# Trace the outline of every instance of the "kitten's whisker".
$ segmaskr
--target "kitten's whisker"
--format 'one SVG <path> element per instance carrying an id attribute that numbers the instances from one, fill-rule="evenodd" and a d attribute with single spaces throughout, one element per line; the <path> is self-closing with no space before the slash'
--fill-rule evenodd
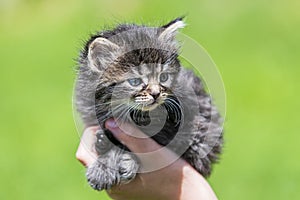
<path id="1" fill-rule="evenodd" d="M 120 121 L 120 118 L 121 120 L 124 116 L 124 113 L 126 113 L 128 109 L 127 110 L 127 106 L 124 106 L 122 111 L 119 113 L 118 114 L 116 121 Z M 123 121 L 123 120 L 122 119 L 122 121 Z"/>
<path id="2" fill-rule="evenodd" d="M 181 105 L 175 100 L 171 98 L 169 98 L 167 99 L 173 103 L 179 107 L 177 108 L 181 108 L 182 109 Z"/>
<path id="3" fill-rule="evenodd" d="M 135 109 L 136 106 L 137 108 L 137 105 L 133 104 L 135 105 L 132 105 L 128 108 L 125 110 L 125 114 L 124 112 L 120 114 L 119 119 L 118 117 L 119 122 L 121 125 L 127 121 L 128 121 L 129 118 L 128 117 L 131 111 Z M 120 119 L 122 120 L 119 120 Z"/>
<path id="4" fill-rule="evenodd" d="M 128 117 L 130 113 L 134 108 L 135 110 L 136 105 L 134 103 L 132 106 L 131 104 L 128 108 L 127 105 L 122 112 L 118 115 L 118 120 L 122 123 L 123 123 L 128 120 Z"/>
<path id="5" fill-rule="evenodd" d="M 171 107 L 171 109 L 175 115 L 174 118 L 175 116 L 175 121 L 177 122 L 176 125 L 178 125 L 180 123 L 181 119 L 181 112 L 182 108 L 180 104 L 175 100 L 171 98 L 167 98 L 166 100 L 166 104 L 170 109 Z"/>
<path id="6" fill-rule="evenodd" d="M 124 110 L 126 106 L 124 104 L 120 104 L 122 105 L 119 105 L 116 107 L 112 109 L 112 112 L 117 115 L 119 115 L 119 112 L 122 112 L 123 108 Z"/>
<path id="7" fill-rule="evenodd" d="M 113 106 L 113 105 L 124 104 L 128 103 L 130 101 L 127 99 L 120 99 L 118 100 L 117 100 L 106 102 L 106 104 L 109 104 Z"/>

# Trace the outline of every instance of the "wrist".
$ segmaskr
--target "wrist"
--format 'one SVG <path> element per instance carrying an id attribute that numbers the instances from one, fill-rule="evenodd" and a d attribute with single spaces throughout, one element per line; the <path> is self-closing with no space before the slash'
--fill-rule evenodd
<path id="1" fill-rule="evenodd" d="M 183 172 L 182 170 L 183 178 L 181 190 L 180 200 L 216 200 L 217 198 L 215 194 L 210 186 L 203 176 L 197 172 L 194 168 L 189 165 L 183 167 Z"/>

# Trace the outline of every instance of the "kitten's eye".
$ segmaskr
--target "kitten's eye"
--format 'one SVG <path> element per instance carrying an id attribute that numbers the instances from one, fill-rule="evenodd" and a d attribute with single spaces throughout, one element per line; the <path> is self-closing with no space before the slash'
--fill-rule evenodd
<path id="1" fill-rule="evenodd" d="M 160 78 L 159 76 L 160 82 L 166 82 L 168 79 L 169 75 L 167 73 L 164 73 L 160 74 Z"/>
<path id="2" fill-rule="evenodd" d="M 128 79 L 129 84 L 133 86 L 137 86 L 141 84 L 142 83 L 142 79 L 140 78 L 131 78 L 133 79 Z"/>

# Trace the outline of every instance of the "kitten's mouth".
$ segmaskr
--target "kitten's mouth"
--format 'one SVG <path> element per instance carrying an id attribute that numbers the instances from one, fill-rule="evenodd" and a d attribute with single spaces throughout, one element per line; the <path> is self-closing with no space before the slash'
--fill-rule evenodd
<path id="1" fill-rule="evenodd" d="M 144 111 L 150 111 L 155 109 L 164 102 L 161 100 L 156 99 L 155 101 L 154 99 L 151 101 L 140 103 L 140 105 L 138 107 L 139 110 Z"/>
<path id="2" fill-rule="evenodd" d="M 142 110 L 145 111 L 149 111 L 153 110 L 159 106 L 160 104 L 157 102 L 155 101 L 151 103 L 142 107 Z"/>
<path id="3" fill-rule="evenodd" d="M 139 109 L 143 111 L 149 111 L 153 110 L 159 106 L 159 105 L 163 103 L 162 99 L 160 98 L 155 99 L 153 98 L 146 97 L 140 96 L 141 97 L 136 97 L 134 100 L 134 102 L 139 104 L 138 110 Z"/>
<path id="4" fill-rule="evenodd" d="M 143 108 L 140 108 L 144 111 L 150 111 L 155 109 L 159 106 L 163 104 L 164 104 L 164 98 L 158 98 L 156 99 L 151 102 L 150 102 L 147 104 L 141 107 Z"/>

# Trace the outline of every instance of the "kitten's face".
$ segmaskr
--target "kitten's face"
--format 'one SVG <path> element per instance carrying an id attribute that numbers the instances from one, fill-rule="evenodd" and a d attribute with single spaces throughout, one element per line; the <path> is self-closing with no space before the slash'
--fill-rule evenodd
<path id="1" fill-rule="evenodd" d="M 137 109 L 143 111 L 147 111 L 155 109 L 158 106 L 164 103 L 165 101 L 171 93 L 171 87 L 176 77 L 178 69 L 170 64 L 150 63 L 152 64 L 143 64 L 139 66 L 131 67 L 129 71 L 123 75 L 122 80 L 116 87 L 114 98 L 119 99 L 123 99 L 122 103 L 127 104 L 128 108 Z"/>
<path id="2" fill-rule="evenodd" d="M 105 108 L 111 110 L 117 116 L 125 116 L 132 112 L 136 114 L 135 110 L 142 111 L 150 111 L 158 107 L 162 104 L 166 107 L 170 108 L 178 104 L 172 97 L 172 87 L 180 68 L 180 64 L 178 58 L 178 44 L 175 38 L 178 29 L 184 27 L 184 23 L 179 18 L 164 26 L 155 28 L 134 25 L 122 26 L 110 32 L 105 32 L 94 38 L 87 44 L 85 53 L 86 57 L 88 66 L 92 72 L 99 74 L 99 93 L 96 95 L 103 104 Z M 108 98 L 101 98 L 107 94 Z"/>

